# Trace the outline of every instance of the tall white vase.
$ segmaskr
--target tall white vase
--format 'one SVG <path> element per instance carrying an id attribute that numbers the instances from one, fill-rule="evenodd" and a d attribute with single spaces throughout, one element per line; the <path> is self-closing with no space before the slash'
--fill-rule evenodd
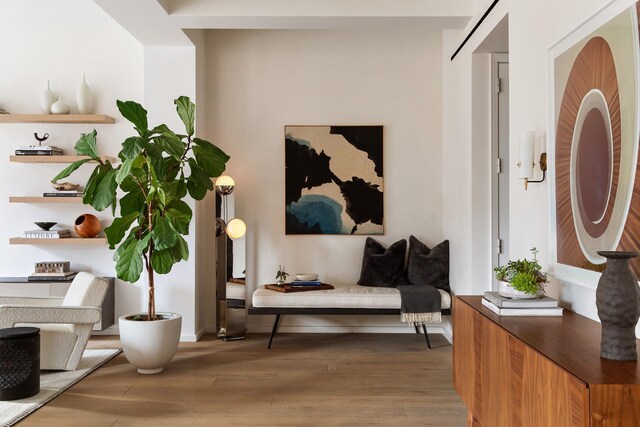
<path id="1" fill-rule="evenodd" d="M 47 79 L 47 89 L 42 93 L 41 98 L 41 108 L 43 114 L 51 114 L 51 107 L 53 103 L 58 99 L 55 93 L 50 90 L 50 83 Z"/>
<path id="2" fill-rule="evenodd" d="M 62 98 L 61 93 L 59 93 L 57 101 L 52 104 L 51 107 L 51 113 L 54 114 L 69 114 L 70 110 L 70 109 L 69 105 L 62 100 Z"/>
<path id="3" fill-rule="evenodd" d="M 85 74 L 83 74 L 83 80 L 78 89 L 77 94 L 77 100 L 78 110 L 80 114 L 89 114 L 92 112 L 93 102 L 93 95 L 89 86 L 86 82 Z"/>

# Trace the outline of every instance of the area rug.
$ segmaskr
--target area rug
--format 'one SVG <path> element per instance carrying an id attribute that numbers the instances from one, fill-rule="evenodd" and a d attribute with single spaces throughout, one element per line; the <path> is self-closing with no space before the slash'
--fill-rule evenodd
<path id="1" fill-rule="evenodd" d="M 118 349 L 86 349 L 83 354 L 82 358 L 76 371 L 41 371 L 40 392 L 36 395 L 32 397 L 24 399 L 11 401 L 0 401 L 0 426 L 11 426 L 38 409 L 113 358 L 122 351 Z"/>

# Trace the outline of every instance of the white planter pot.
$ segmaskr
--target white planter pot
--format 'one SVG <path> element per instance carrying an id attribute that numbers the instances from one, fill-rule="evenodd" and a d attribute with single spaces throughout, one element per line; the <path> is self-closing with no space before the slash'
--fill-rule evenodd
<path id="1" fill-rule="evenodd" d="M 124 353 L 128 361 L 136 367 L 141 374 L 152 374 L 162 372 L 164 368 L 172 359 L 177 349 L 181 331 L 181 315 L 173 313 L 156 313 L 166 318 L 162 320 L 150 321 L 129 320 L 130 315 L 119 317 L 120 338 Z"/>
<path id="2" fill-rule="evenodd" d="M 502 281 L 498 281 L 499 283 L 498 292 L 501 296 L 514 299 L 532 299 L 539 298 L 539 295 L 535 294 L 529 294 L 515 289 L 507 282 Z"/>

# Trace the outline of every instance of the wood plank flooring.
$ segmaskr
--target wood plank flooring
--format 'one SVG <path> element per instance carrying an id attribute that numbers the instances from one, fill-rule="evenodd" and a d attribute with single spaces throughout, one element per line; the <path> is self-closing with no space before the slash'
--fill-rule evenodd
<path id="1" fill-rule="evenodd" d="M 222 342 L 209 335 L 199 342 L 181 344 L 177 355 L 162 375 L 140 376 L 121 354 L 23 421 L 19 426 L 157 426 L 346 425 L 465 426 L 466 409 L 452 386 L 452 347 L 442 335 L 430 335 L 433 349 L 427 351 L 423 336 L 404 334 L 279 334 L 271 350 L 266 349 L 267 335 L 251 333 L 244 341 Z M 119 348 L 119 341 L 110 337 L 95 337 L 89 343 L 90 348 Z"/>

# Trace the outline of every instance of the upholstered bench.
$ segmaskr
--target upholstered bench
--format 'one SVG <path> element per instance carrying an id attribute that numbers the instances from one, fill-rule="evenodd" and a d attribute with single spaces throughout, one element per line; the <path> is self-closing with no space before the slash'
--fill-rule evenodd
<path id="1" fill-rule="evenodd" d="M 303 292 L 285 293 L 266 289 L 263 285 L 253 292 L 252 303 L 248 311 L 250 315 L 276 315 L 268 345 L 270 349 L 282 315 L 400 315 L 401 300 L 399 291 L 395 288 L 377 287 L 368 287 L 356 285 L 334 285 L 334 289 Z M 451 314 L 451 295 L 444 290 L 438 289 L 441 296 L 442 314 Z M 431 348 L 425 324 L 421 324 L 428 348 Z M 416 333 L 419 333 L 418 326 L 415 325 Z"/>

